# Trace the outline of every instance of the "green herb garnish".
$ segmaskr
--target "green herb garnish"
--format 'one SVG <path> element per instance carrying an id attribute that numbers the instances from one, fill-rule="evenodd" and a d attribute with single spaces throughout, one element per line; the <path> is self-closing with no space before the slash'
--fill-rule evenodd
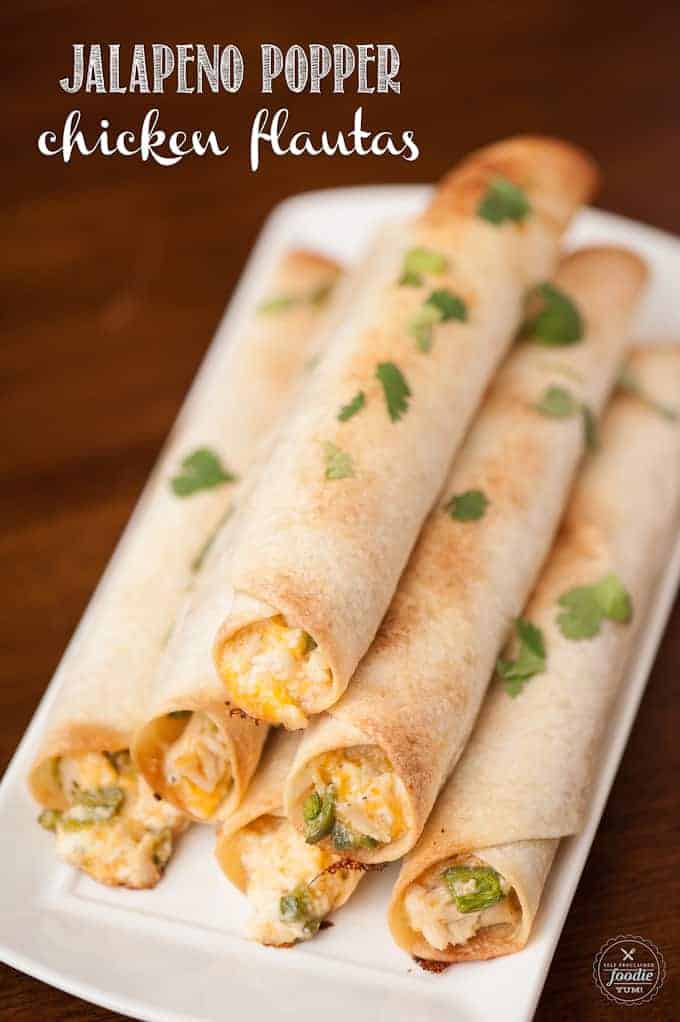
<path id="1" fill-rule="evenodd" d="M 404 259 L 402 273 L 399 284 L 409 286 L 422 286 L 424 274 L 437 274 L 444 273 L 448 266 L 447 259 L 440 253 L 424 247 L 415 247 L 407 251 Z"/>
<path id="2" fill-rule="evenodd" d="M 355 476 L 353 461 L 351 455 L 341 449 L 331 442 L 327 442 L 324 446 L 325 470 L 325 478 L 329 480 L 338 480 Z"/>
<path id="3" fill-rule="evenodd" d="M 538 306 L 538 310 L 527 318 L 523 327 L 523 336 L 535 343 L 553 347 L 567 346 L 580 342 L 584 335 L 584 325 L 580 312 L 571 298 L 563 291 L 550 282 L 539 283 L 529 294 L 529 308 Z"/>
<path id="4" fill-rule="evenodd" d="M 167 715 L 170 719 L 177 720 L 188 720 L 192 715 L 193 711 L 189 710 L 176 710 L 168 713 Z"/>
<path id="5" fill-rule="evenodd" d="M 401 419 L 408 409 L 411 391 L 400 369 L 392 362 L 379 363 L 376 369 L 376 375 L 382 386 L 389 416 L 393 422 Z"/>
<path id="6" fill-rule="evenodd" d="M 432 292 L 426 301 L 418 308 L 409 321 L 409 331 L 416 339 L 420 351 L 427 352 L 431 349 L 433 328 L 439 323 L 454 319 L 463 322 L 467 320 L 467 307 L 464 301 L 458 296 L 446 289 L 440 289 Z"/>
<path id="7" fill-rule="evenodd" d="M 186 497 L 205 489 L 209 489 L 224 483 L 234 482 L 237 478 L 227 467 L 223 465 L 218 455 L 212 450 L 208 448 L 199 448 L 183 459 L 181 463 L 181 471 L 170 480 L 171 489 L 178 497 Z"/>
<path id="8" fill-rule="evenodd" d="M 507 220 L 521 223 L 531 212 L 531 207 L 525 191 L 513 182 L 502 176 L 497 176 L 489 182 L 485 194 L 480 201 L 477 207 L 477 215 L 495 225 L 500 224 Z"/>
<path id="9" fill-rule="evenodd" d="M 644 390 L 641 383 L 630 368 L 626 367 L 622 372 L 619 378 L 618 383 L 619 387 L 637 398 L 649 408 L 664 418 L 670 421 L 678 421 L 680 418 L 680 410 L 668 404 L 656 400 Z"/>
<path id="10" fill-rule="evenodd" d="M 306 798 L 303 804 L 304 834 L 305 842 L 315 844 L 330 834 L 335 822 L 335 806 L 336 790 L 334 785 L 329 785 L 321 797 L 315 792 Z"/>
<path id="11" fill-rule="evenodd" d="M 633 611 L 631 597 L 616 574 L 610 573 L 593 585 L 575 587 L 567 591 L 558 598 L 558 605 L 564 609 L 558 616 L 557 623 L 563 635 L 569 639 L 579 639 L 590 638 L 599 633 L 602 621 L 606 619 L 622 623 L 631 621 Z"/>
<path id="12" fill-rule="evenodd" d="M 365 405 L 365 395 L 363 391 L 358 391 L 351 400 L 351 401 L 341 407 L 337 417 L 339 421 L 346 421 L 350 419 L 360 411 Z"/>
<path id="13" fill-rule="evenodd" d="M 544 671 L 546 666 L 546 654 L 544 638 L 542 631 L 526 619 L 518 618 L 515 622 L 515 628 L 518 644 L 517 657 L 513 660 L 498 658 L 496 668 L 498 674 L 504 683 L 505 688 L 508 694 L 513 697 L 517 696 L 530 678 Z"/>
<path id="14" fill-rule="evenodd" d="M 540 400 L 534 406 L 536 410 L 547 416 L 559 418 L 566 418 L 574 416 L 578 412 L 580 407 L 578 402 L 569 390 L 560 386 L 554 385 L 546 388 Z"/>
<path id="15" fill-rule="evenodd" d="M 267 299 L 259 303 L 257 307 L 257 313 L 264 315 L 271 315 L 278 314 L 301 302 L 299 297 L 288 295 L 282 295 Z"/>
<path id="16" fill-rule="evenodd" d="M 495 904 L 504 897 L 500 876 L 492 867 L 479 867 L 451 866 L 445 870 L 442 876 L 447 886 L 452 899 L 460 913 L 479 912 Z M 472 883 L 475 887 L 470 890 Z"/>
<path id="17" fill-rule="evenodd" d="M 312 651 L 317 648 L 317 643 L 308 632 L 303 632 L 304 646 L 304 653 L 308 653 Z"/>
<path id="18" fill-rule="evenodd" d="M 452 519 L 465 522 L 479 520 L 484 516 L 489 503 L 488 499 L 482 490 L 470 490 L 452 496 L 443 508 Z"/>

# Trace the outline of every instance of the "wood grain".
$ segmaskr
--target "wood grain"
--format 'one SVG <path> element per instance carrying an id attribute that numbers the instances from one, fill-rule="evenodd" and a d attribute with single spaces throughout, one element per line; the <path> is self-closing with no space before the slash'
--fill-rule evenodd
<path id="1" fill-rule="evenodd" d="M 0 770 L 4 770 L 111 553 L 267 213 L 283 197 L 309 189 L 353 184 L 432 181 L 459 156 L 478 144 L 521 130 L 561 134 L 592 149 L 605 168 L 600 205 L 680 234 L 678 63 L 680 6 L 608 0 L 588 5 L 567 2 L 384 3 L 371 5 L 265 4 L 257 0 L 238 6 L 214 2 L 86 4 L 83 0 L 28 0 L 4 5 L 0 16 L 5 135 L 0 217 L 2 236 L 2 416 L 6 440 L 0 455 L 3 513 L 0 565 L 7 593 L 0 625 L 4 684 L 0 690 Z M 669 1020 L 677 1003 L 680 960 L 675 923 L 680 901 L 677 843 L 680 677 L 680 605 L 672 619 L 604 818 L 557 951 L 536 1017 L 541 1022 L 610 1019 L 617 1015 L 592 986 L 592 957 L 606 938 L 622 932 L 639 933 L 657 942 L 668 960 L 668 980 L 658 1000 L 637 1010 L 647 1020 Z M 248 60 L 247 84 L 239 95 L 158 96 L 163 122 L 173 128 L 217 128 L 233 149 L 226 159 L 189 159 L 170 169 L 122 159 L 78 158 L 67 166 L 37 154 L 38 132 L 59 126 L 76 105 L 90 122 L 106 115 L 115 128 L 134 127 L 150 104 L 147 96 L 66 96 L 56 82 L 70 71 L 70 44 L 83 40 L 109 42 L 237 42 Z M 291 96 L 278 89 L 266 104 L 258 92 L 258 47 L 260 43 L 391 41 L 401 49 L 401 96 Z M 249 123 L 260 105 L 288 106 L 296 128 L 346 130 L 360 101 L 369 127 L 415 131 L 423 155 L 416 164 L 388 158 L 267 158 L 257 175 L 246 168 Z M 107 1020 L 118 1017 L 0 966 L 0 1016 L 9 1022 Z"/>

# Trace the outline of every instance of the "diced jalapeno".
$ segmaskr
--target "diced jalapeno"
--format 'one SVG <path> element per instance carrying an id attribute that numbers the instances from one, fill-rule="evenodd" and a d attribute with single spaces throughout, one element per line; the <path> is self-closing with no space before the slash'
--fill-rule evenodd
<path id="1" fill-rule="evenodd" d="M 64 825 L 68 825 L 68 829 L 80 829 L 80 827 L 109 820 L 119 812 L 123 804 L 125 797 L 123 789 L 113 786 L 89 790 L 75 789 L 73 795 L 75 807 L 64 820 Z"/>
<path id="2" fill-rule="evenodd" d="M 331 841 L 336 851 L 345 851 L 354 850 L 360 848 L 373 848 L 378 846 L 379 842 L 369 835 L 357 833 L 348 826 L 336 820 L 331 831 Z"/>
<path id="3" fill-rule="evenodd" d="M 504 897 L 500 876 L 492 867 L 479 867 L 451 866 L 445 870 L 442 875 L 459 912 L 463 913 L 478 912 L 495 904 Z M 470 883 L 474 883 L 474 888 L 469 890 Z"/>
<path id="4" fill-rule="evenodd" d="M 302 810 L 304 820 L 309 821 L 314 819 L 320 813 L 322 802 L 321 798 L 315 790 L 304 801 Z"/>
<path id="5" fill-rule="evenodd" d="M 335 797 L 336 793 L 334 785 L 329 785 L 325 792 L 318 802 L 318 810 L 314 816 L 305 817 L 304 836 L 307 843 L 316 844 L 331 832 L 335 819 Z M 312 805 L 311 798 L 307 798 L 305 804 L 308 808 L 308 812 L 312 812 Z M 317 803 L 313 803 L 315 808 Z"/>
<path id="6" fill-rule="evenodd" d="M 173 842 L 173 836 L 170 828 L 164 828 L 159 834 L 153 848 L 152 861 L 162 871 L 169 861 L 172 852 Z"/>
<path id="7" fill-rule="evenodd" d="M 309 908 L 307 894 L 302 884 L 292 891 L 282 895 L 279 901 L 279 915 L 281 920 L 285 922 L 298 922 L 306 920 Z"/>
<path id="8" fill-rule="evenodd" d="M 61 817 L 61 812 L 53 809 L 44 809 L 38 817 L 38 823 L 45 829 L 54 832 Z"/>

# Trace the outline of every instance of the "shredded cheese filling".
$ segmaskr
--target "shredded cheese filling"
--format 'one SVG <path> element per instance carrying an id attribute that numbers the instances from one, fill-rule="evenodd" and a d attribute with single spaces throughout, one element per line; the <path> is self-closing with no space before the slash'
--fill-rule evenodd
<path id="1" fill-rule="evenodd" d="M 449 865 L 481 866 L 486 865 L 472 856 L 463 860 L 457 860 L 434 867 L 409 886 L 404 899 L 404 904 L 409 924 L 412 930 L 422 935 L 430 946 L 436 950 L 445 951 L 448 947 L 464 944 L 482 929 L 498 925 L 516 926 L 518 919 L 518 912 L 510 884 L 501 876 L 502 899 L 480 911 L 460 912 L 442 875 Z M 474 893 L 474 880 L 460 885 L 456 892 L 461 895 Z"/>
<path id="2" fill-rule="evenodd" d="M 211 819 L 230 791 L 233 779 L 229 751 L 222 734 L 214 722 L 205 713 L 195 712 L 191 716 L 182 733 L 167 751 L 165 759 L 165 774 L 169 784 L 176 789 L 180 801 L 187 811 L 202 820 Z"/>
<path id="3" fill-rule="evenodd" d="M 336 793 L 335 818 L 356 834 L 366 836 L 381 845 L 395 841 L 403 835 L 406 829 L 404 810 L 406 795 L 403 783 L 394 772 L 388 759 L 380 749 L 372 746 L 357 746 L 325 753 L 310 764 L 313 787 L 320 794 L 332 784 Z"/>
<path id="4" fill-rule="evenodd" d="M 111 755 L 89 753 L 76 757 L 63 757 L 55 762 L 60 784 L 70 803 L 69 809 L 63 813 L 45 812 L 55 833 L 56 851 L 59 857 L 87 873 L 100 883 L 138 888 L 152 887 L 158 882 L 171 855 L 175 838 L 186 826 L 186 817 L 165 801 L 157 799 L 148 785 L 132 765 L 127 750 Z"/>
<path id="5" fill-rule="evenodd" d="M 281 614 L 242 628 L 225 646 L 221 656 L 220 672 L 234 703 L 254 717 L 295 730 L 307 725 L 307 713 L 313 713 L 323 703 L 332 683 L 331 672 L 322 654 L 309 635 L 301 629 L 289 627 Z"/>
<path id="6" fill-rule="evenodd" d="M 247 926 L 248 937 L 266 945 L 285 945 L 310 939 L 318 930 L 318 924 L 342 901 L 348 881 L 348 872 L 343 870 L 327 873 L 322 872 L 340 857 L 317 846 L 310 846 L 285 818 L 266 815 L 249 824 L 240 834 L 240 858 L 247 877 L 246 892 L 253 912 Z"/>

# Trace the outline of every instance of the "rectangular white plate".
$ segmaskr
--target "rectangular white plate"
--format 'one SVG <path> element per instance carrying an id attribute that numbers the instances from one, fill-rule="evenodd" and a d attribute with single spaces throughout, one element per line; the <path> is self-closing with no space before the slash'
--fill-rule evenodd
<path id="1" fill-rule="evenodd" d="M 385 919 L 385 906 L 397 867 L 367 878 L 331 928 L 309 944 L 290 950 L 264 949 L 241 938 L 246 911 L 244 899 L 227 884 L 212 857 L 212 829 L 195 827 L 184 839 L 162 883 L 155 891 L 139 892 L 103 888 L 55 861 L 51 842 L 35 825 L 36 812 L 23 783 L 49 705 L 58 690 L 53 681 L 0 786 L 0 958 L 19 969 L 98 1004 L 152 1022 L 216 1022 L 225 1018 L 338 1022 L 388 1019 L 392 1022 L 496 1022 L 520 1022 L 531 1018 L 626 742 L 667 618 L 680 575 L 680 541 L 670 559 L 612 719 L 586 828 L 578 838 L 564 841 L 552 873 L 532 940 L 522 953 L 492 962 L 460 965 L 439 976 L 426 975 L 391 943 Z M 350 261 L 380 222 L 404 218 L 421 208 L 428 194 L 424 187 L 373 187 L 311 193 L 285 202 L 269 219 L 213 343 L 212 351 L 235 336 L 261 281 L 285 247 L 302 244 Z M 637 249 L 652 265 L 652 283 L 637 326 L 640 338 L 680 340 L 680 308 L 675 294 L 680 273 L 680 240 L 619 217 L 587 209 L 579 218 L 568 239 L 569 245 L 617 241 Z M 210 353 L 194 385 L 199 390 L 209 370 Z"/>

